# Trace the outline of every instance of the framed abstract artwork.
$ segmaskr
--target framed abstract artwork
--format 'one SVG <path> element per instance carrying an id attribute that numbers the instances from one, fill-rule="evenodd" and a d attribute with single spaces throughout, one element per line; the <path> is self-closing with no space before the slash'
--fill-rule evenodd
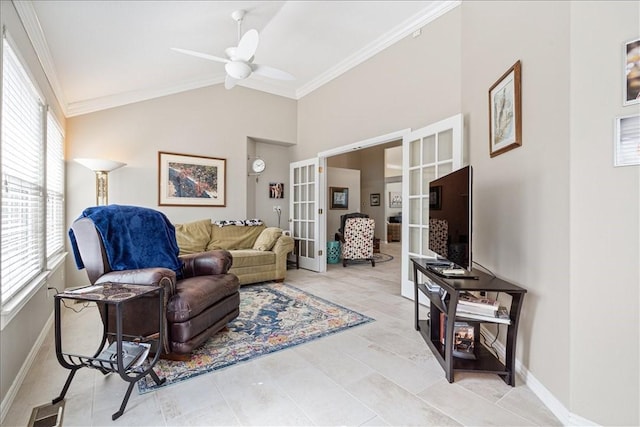
<path id="1" fill-rule="evenodd" d="M 158 159 L 159 191 L 158 202 L 160 206 L 195 206 L 222 207 L 226 206 L 226 159 L 166 152 L 159 152 Z"/>

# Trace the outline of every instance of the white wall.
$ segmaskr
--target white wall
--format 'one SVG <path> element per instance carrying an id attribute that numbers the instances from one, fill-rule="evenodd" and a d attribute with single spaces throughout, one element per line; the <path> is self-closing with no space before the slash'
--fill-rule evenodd
<path id="1" fill-rule="evenodd" d="M 359 207 L 361 203 L 361 193 L 360 189 L 361 185 L 360 170 L 329 167 L 327 169 L 327 188 L 326 192 L 327 196 L 327 213 L 326 217 L 327 223 L 327 241 L 333 241 L 336 233 L 340 226 L 340 216 L 347 213 L 360 212 Z M 348 209 L 331 209 L 330 187 L 344 187 L 349 189 L 348 198 Z"/>
<path id="2" fill-rule="evenodd" d="M 285 230 L 289 229 L 289 205 L 291 198 L 289 192 L 289 147 L 284 145 L 257 143 L 257 155 L 264 159 L 267 165 L 265 170 L 259 177 L 253 176 L 249 177 L 249 187 L 254 187 L 256 212 L 255 217 L 262 219 L 267 226 L 278 226 L 278 218 L 276 212 L 272 211 L 274 206 L 281 206 L 281 215 L 280 228 Z M 284 198 L 278 199 L 269 197 L 269 184 L 272 183 L 284 183 Z"/>
<path id="3" fill-rule="evenodd" d="M 573 412 L 603 425 L 640 425 L 640 359 L 639 355 L 640 329 L 639 307 L 640 293 L 640 166 L 613 167 L 614 117 L 640 113 L 640 105 L 624 107 L 622 103 L 622 55 L 624 42 L 640 37 L 640 2 L 571 2 L 571 58 L 570 173 L 570 304 L 571 322 L 569 331 L 571 360 L 570 405 Z"/>
<path id="4" fill-rule="evenodd" d="M 292 148 L 293 161 L 315 157 L 320 152 L 408 128 L 418 128 L 459 113 L 461 96 L 460 71 L 460 45 L 461 41 L 460 8 L 456 8 L 426 26 L 418 38 L 409 36 L 301 99 L 298 104 L 298 145 Z"/>
<path id="5" fill-rule="evenodd" d="M 567 2 L 487 2 L 464 2 L 462 10 L 462 69 L 462 106 L 465 116 L 471 163 L 474 168 L 474 225 L 473 248 L 474 259 L 498 275 L 527 289 L 518 334 L 517 358 L 568 408 L 570 403 L 569 368 L 569 236 L 569 40 L 567 36 L 570 8 Z M 519 59 L 522 63 L 522 146 L 493 158 L 489 157 L 488 128 L 488 88 Z"/>

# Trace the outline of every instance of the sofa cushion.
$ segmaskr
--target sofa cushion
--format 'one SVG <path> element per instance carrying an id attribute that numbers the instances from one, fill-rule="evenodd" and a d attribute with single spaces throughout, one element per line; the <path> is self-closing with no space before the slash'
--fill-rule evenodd
<path id="1" fill-rule="evenodd" d="M 268 227 L 263 230 L 256 240 L 253 246 L 253 249 L 261 251 L 270 251 L 273 247 L 278 239 L 282 234 L 282 229 L 275 227 Z"/>
<path id="2" fill-rule="evenodd" d="M 251 249 L 245 249 L 241 250 L 235 250 L 232 252 L 233 260 L 232 268 L 251 267 L 256 267 L 264 265 L 268 265 L 272 269 L 276 260 L 276 256 L 274 252 L 270 251 L 259 251 Z"/>
<path id="3" fill-rule="evenodd" d="M 223 249 L 231 250 L 240 249 L 248 249 L 252 248 L 257 238 L 265 228 L 265 225 L 253 226 L 238 226 L 232 225 L 221 227 L 215 226 L 211 226 L 211 238 L 207 246 L 206 250 Z"/>
<path id="4" fill-rule="evenodd" d="M 180 250 L 180 255 L 192 254 L 197 253 L 204 252 L 206 249 L 211 237 L 211 221 L 208 219 L 182 224 L 175 224 L 176 239 Z"/>

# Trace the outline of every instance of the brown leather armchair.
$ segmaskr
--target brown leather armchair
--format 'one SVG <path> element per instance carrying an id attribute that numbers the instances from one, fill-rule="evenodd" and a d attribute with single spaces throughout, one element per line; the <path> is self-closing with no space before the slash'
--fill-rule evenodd
<path id="1" fill-rule="evenodd" d="M 183 262 L 181 278 L 177 278 L 176 272 L 168 268 L 142 268 L 130 270 L 112 271 L 110 266 L 102 239 L 92 220 L 88 218 L 80 218 L 73 223 L 71 228 L 75 241 L 77 252 L 87 272 L 91 284 L 110 282 L 155 286 L 163 286 L 165 290 L 165 333 L 161 341 L 163 353 L 176 356 L 188 354 L 225 326 L 239 315 L 239 281 L 235 275 L 227 273 L 232 264 L 232 257 L 227 250 L 218 250 L 178 257 Z M 123 307 L 123 334 L 146 337 L 158 332 L 157 302 L 150 298 L 141 298 Z M 110 312 L 108 329 L 115 332 L 115 315 Z M 98 305 L 104 322 L 104 306 Z"/>

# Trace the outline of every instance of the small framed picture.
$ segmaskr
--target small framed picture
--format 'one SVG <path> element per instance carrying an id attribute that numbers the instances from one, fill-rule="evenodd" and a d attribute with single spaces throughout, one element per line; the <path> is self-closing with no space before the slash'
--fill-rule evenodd
<path id="1" fill-rule="evenodd" d="M 494 157 L 522 145 L 522 140 L 521 131 L 522 127 L 521 100 L 521 65 L 519 60 L 501 76 L 489 90 L 489 131 L 490 157 Z"/>
<path id="2" fill-rule="evenodd" d="M 280 199 L 284 198 L 284 183 L 278 183 L 273 182 L 269 183 L 269 198 L 273 198 Z"/>
<path id="3" fill-rule="evenodd" d="M 348 209 L 348 188 L 342 187 L 330 187 L 330 209 Z"/>
<path id="4" fill-rule="evenodd" d="M 402 193 L 400 192 L 389 192 L 389 207 L 392 208 L 401 208 L 402 206 Z"/>
<path id="5" fill-rule="evenodd" d="M 614 167 L 640 165 L 640 115 L 633 115 L 629 116 L 616 118 L 615 127 Z"/>
<path id="6" fill-rule="evenodd" d="M 624 95 L 623 104 L 624 106 L 640 103 L 640 39 L 636 39 L 626 43 L 624 50 L 624 80 L 623 84 L 624 90 Z"/>
<path id="7" fill-rule="evenodd" d="M 373 193 L 371 194 L 370 195 L 370 206 L 380 206 L 380 193 Z"/>

